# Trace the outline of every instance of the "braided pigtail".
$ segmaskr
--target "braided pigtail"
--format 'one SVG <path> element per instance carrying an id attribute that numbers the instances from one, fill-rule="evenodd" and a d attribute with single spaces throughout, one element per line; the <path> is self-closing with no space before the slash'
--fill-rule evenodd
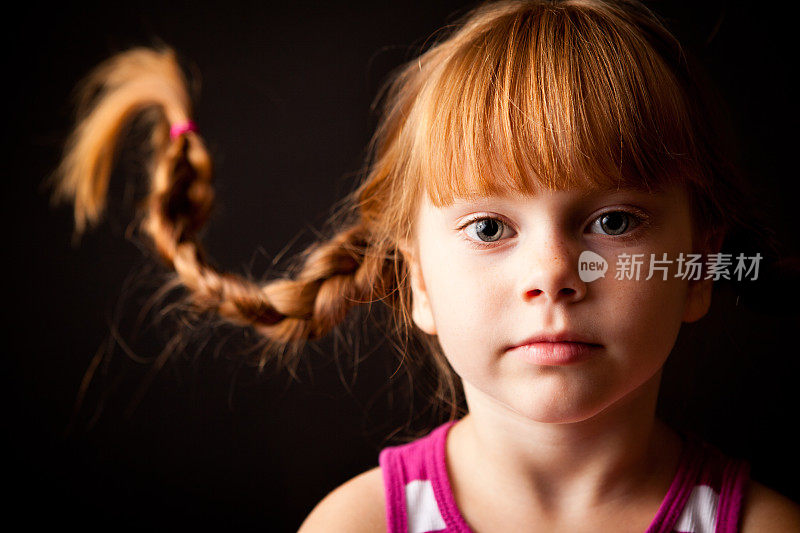
<path id="1" fill-rule="evenodd" d="M 371 243 L 370 232 L 361 219 L 349 224 L 345 230 L 307 250 L 292 279 L 278 279 L 262 284 L 240 276 L 219 271 L 208 263 L 198 238 L 198 232 L 208 220 L 213 204 L 211 159 L 201 138 L 191 127 L 191 109 L 185 79 L 172 50 L 137 48 L 120 54 L 103 63 L 88 77 L 81 90 L 78 123 L 68 142 L 62 163 L 55 175 L 54 199 L 73 202 L 76 233 L 81 234 L 87 225 L 96 224 L 103 212 L 116 145 L 126 124 L 139 115 L 150 121 L 152 158 L 149 176 L 149 192 L 145 202 L 141 228 L 165 263 L 176 271 L 177 281 L 188 289 L 187 301 L 197 313 L 214 312 L 231 323 L 253 327 L 275 347 L 300 346 L 304 341 L 321 337 L 342 321 L 350 308 L 361 303 L 382 299 L 392 292 L 395 276 L 387 253 Z"/>

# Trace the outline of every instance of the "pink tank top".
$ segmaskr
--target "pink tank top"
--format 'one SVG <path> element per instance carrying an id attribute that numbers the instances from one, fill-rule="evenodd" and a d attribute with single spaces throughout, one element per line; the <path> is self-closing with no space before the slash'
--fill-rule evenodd
<path id="1" fill-rule="evenodd" d="M 447 435 L 455 420 L 440 426 L 421 439 L 402 445 L 384 448 L 379 454 L 379 463 L 382 470 L 385 494 L 388 533 L 421 533 L 442 531 L 472 533 L 455 502 L 445 464 Z M 749 477 L 749 463 L 725 457 L 718 449 L 690 434 L 684 434 L 684 445 L 677 472 L 666 495 L 646 533 L 728 533 L 737 531 L 743 494 Z"/>

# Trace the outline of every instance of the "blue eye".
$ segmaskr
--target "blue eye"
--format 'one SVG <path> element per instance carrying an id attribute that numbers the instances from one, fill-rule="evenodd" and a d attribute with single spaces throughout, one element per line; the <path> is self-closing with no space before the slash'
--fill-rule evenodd
<path id="1" fill-rule="evenodd" d="M 493 242 L 512 236 L 513 232 L 506 223 L 498 219 L 489 217 L 484 217 L 473 221 L 464 226 L 464 230 L 471 239 L 483 242 Z"/>
<path id="2" fill-rule="evenodd" d="M 642 218 L 633 213 L 626 211 L 617 210 L 604 213 L 594 220 L 590 227 L 595 229 L 599 229 L 601 233 L 611 236 L 618 236 L 630 231 L 627 230 L 637 227 L 642 222 Z"/>

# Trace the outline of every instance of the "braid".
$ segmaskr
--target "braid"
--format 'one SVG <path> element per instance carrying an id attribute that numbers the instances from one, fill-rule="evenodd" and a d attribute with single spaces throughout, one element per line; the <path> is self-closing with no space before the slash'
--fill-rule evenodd
<path id="1" fill-rule="evenodd" d="M 146 110 L 151 121 L 153 158 L 150 176 L 150 191 L 144 204 L 145 212 L 141 227 L 164 262 L 175 270 L 178 279 L 189 291 L 187 299 L 198 313 L 210 311 L 236 325 L 251 326 L 273 343 L 284 345 L 322 337 L 343 320 L 353 306 L 383 298 L 393 290 L 392 263 L 384 249 L 370 241 L 371 236 L 363 220 L 351 225 L 328 240 L 314 245 L 308 250 L 293 279 L 278 279 L 262 284 L 241 276 L 219 271 L 208 263 L 197 234 L 210 217 L 214 198 L 210 157 L 199 135 L 192 131 L 183 131 L 173 139 L 169 134 L 170 124 L 188 120 L 190 113 L 186 83 L 172 50 L 155 50 L 139 48 L 119 54 L 98 67 L 89 77 L 80 96 L 82 102 L 78 125 L 69 140 L 62 164 L 54 176 L 56 180 L 54 199 L 74 201 L 76 230 L 79 235 L 87 224 L 95 224 L 102 213 L 112 164 L 113 149 L 125 123 Z"/>

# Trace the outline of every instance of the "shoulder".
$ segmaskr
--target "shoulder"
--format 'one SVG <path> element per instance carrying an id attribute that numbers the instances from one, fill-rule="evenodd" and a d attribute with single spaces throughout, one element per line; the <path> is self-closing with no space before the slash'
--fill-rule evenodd
<path id="1" fill-rule="evenodd" d="M 766 531 L 775 532 L 793 532 L 800 531 L 800 505 L 771 489 L 752 480 L 748 484 L 748 488 L 744 497 L 741 521 L 741 531 L 745 533 Z"/>
<path id="2" fill-rule="evenodd" d="M 385 503 L 382 473 L 380 467 L 376 467 L 353 478 L 337 488 L 320 501 L 302 524 L 298 533 L 335 532 L 372 533 L 386 531 Z"/>

